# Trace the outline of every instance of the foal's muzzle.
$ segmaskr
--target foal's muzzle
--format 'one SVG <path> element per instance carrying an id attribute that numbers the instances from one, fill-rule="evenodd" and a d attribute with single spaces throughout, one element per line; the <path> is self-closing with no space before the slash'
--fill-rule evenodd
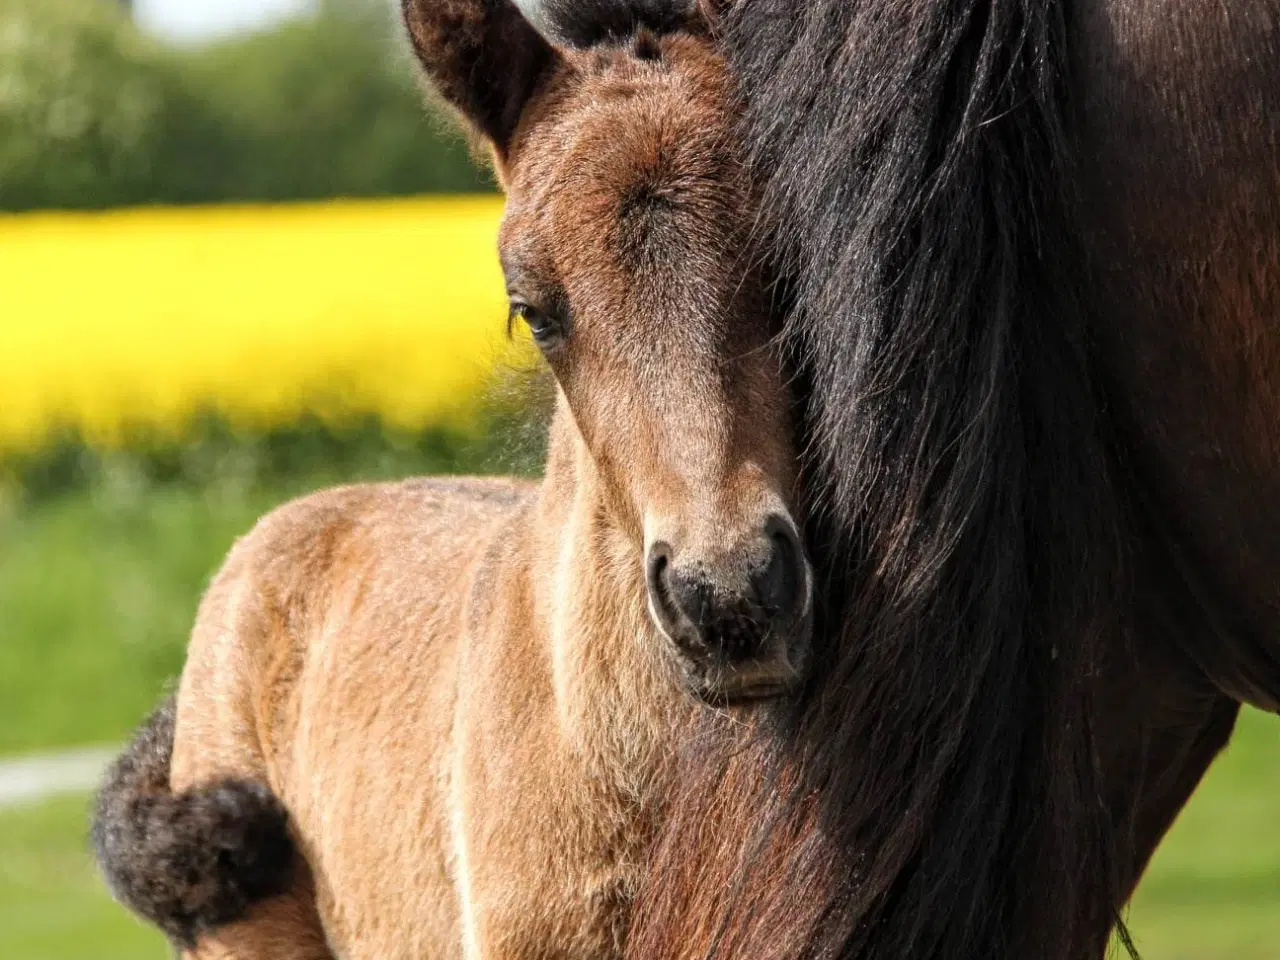
<path id="1" fill-rule="evenodd" d="M 698 556 L 684 556 L 664 540 L 651 544 L 646 559 L 646 576 L 651 612 L 658 626 L 678 649 L 697 693 L 713 700 L 737 700 L 769 697 L 787 692 L 800 681 L 808 656 L 811 625 L 811 572 L 793 525 L 786 517 L 771 516 L 761 532 L 714 561 Z"/>

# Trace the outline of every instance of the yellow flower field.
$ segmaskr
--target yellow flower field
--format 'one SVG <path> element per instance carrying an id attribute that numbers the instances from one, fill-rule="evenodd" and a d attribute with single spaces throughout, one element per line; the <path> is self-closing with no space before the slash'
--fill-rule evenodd
<path id="1" fill-rule="evenodd" d="M 0 217 L 0 450 L 31 447 L 56 426 L 77 426 L 91 443 L 113 446 L 132 428 L 178 433 L 198 411 L 216 410 L 237 426 L 257 427 L 289 422 L 308 409 L 324 416 L 373 412 L 395 425 L 411 427 L 465 418 L 504 347 L 505 298 L 495 250 L 500 201 L 492 196 L 286 206 L 140 210 L 99 214 L 47 214 Z"/>

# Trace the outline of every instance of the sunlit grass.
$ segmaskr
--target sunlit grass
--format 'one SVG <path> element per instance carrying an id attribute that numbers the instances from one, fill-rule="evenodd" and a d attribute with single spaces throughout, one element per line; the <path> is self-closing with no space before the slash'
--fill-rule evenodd
<path id="1" fill-rule="evenodd" d="M 1280 960 L 1280 718 L 1245 709 L 1230 745 L 1213 767 L 1159 849 L 1135 897 L 1128 920 L 1136 943 L 1146 960 Z"/>
<path id="2" fill-rule="evenodd" d="M 88 853 L 88 798 L 76 796 L 0 812 L 0 957 L 15 960 L 161 960 L 174 955 L 161 936 L 112 903 Z"/>
<path id="3" fill-rule="evenodd" d="M 236 426 L 254 429 L 290 422 L 307 411 L 336 416 L 376 412 L 389 425 L 405 427 L 464 421 L 503 346 L 505 297 L 495 251 L 500 200 L 480 197 L 262 207 L 242 207 L 0 217 L 0 451 L 35 446 L 54 428 L 75 428 L 93 444 L 120 444 L 129 429 L 180 431 L 197 412 L 219 414 Z"/>
<path id="4" fill-rule="evenodd" d="M 534 471 L 539 461 L 538 431 L 496 424 L 475 438 L 427 437 L 418 446 L 403 450 L 371 446 L 362 459 L 327 462 L 324 452 L 292 451 L 306 468 L 295 472 L 268 471 L 266 477 L 243 476 L 233 469 L 213 474 L 207 483 L 147 483 L 128 470 L 108 470 L 89 485 L 0 512 L 0 755 L 123 740 L 179 672 L 200 595 L 236 537 L 246 534 L 261 515 L 297 495 L 337 483 L 398 478 L 404 475 Z M 291 439 L 292 446 L 307 446 L 306 437 Z"/>

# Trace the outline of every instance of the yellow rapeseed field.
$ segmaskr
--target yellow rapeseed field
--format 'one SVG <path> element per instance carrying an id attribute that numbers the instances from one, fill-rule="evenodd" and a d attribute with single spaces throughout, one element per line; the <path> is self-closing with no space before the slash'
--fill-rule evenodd
<path id="1" fill-rule="evenodd" d="M 178 434 L 197 412 L 216 411 L 238 426 L 257 427 L 287 422 L 309 409 L 327 416 L 375 411 L 395 425 L 415 426 L 467 417 L 504 344 L 505 296 L 495 253 L 500 200 L 478 197 L 257 207 L 140 210 L 99 214 L 47 214 L 0 217 L 0 450 L 31 447 L 56 426 L 78 427 L 91 442 L 111 446 L 137 427 Z"/>

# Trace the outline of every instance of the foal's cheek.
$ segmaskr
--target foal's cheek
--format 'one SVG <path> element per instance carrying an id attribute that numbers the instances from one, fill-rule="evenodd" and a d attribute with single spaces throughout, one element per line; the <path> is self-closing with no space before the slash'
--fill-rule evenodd
<path id="1" fill-rule="evenodd" d="M 616 404 L 609 394 L 607 382 L 596 385 L 580 366 L 571 362 L 567 357 L 561 357 L 553 364 L 549 363 L 558 388 L 558 404 L 569 414 L 569 418 L 587 451 L 596 463 L 599 472 L 607 473 L 611 463 L 616 457 L 620 442 Z"/>
<path id="2" fill-rule="evenodd" d="M 569 340 L 543 355 L 556 381 L 562 396 L 585 438 L 594 448 L 597 444 L 610 442 L 624 426 L 628 410 L 633 406 L 634 378 L 626 375 L 619 365 L 596 349 L 581 336 L 571 336 Z"/>

